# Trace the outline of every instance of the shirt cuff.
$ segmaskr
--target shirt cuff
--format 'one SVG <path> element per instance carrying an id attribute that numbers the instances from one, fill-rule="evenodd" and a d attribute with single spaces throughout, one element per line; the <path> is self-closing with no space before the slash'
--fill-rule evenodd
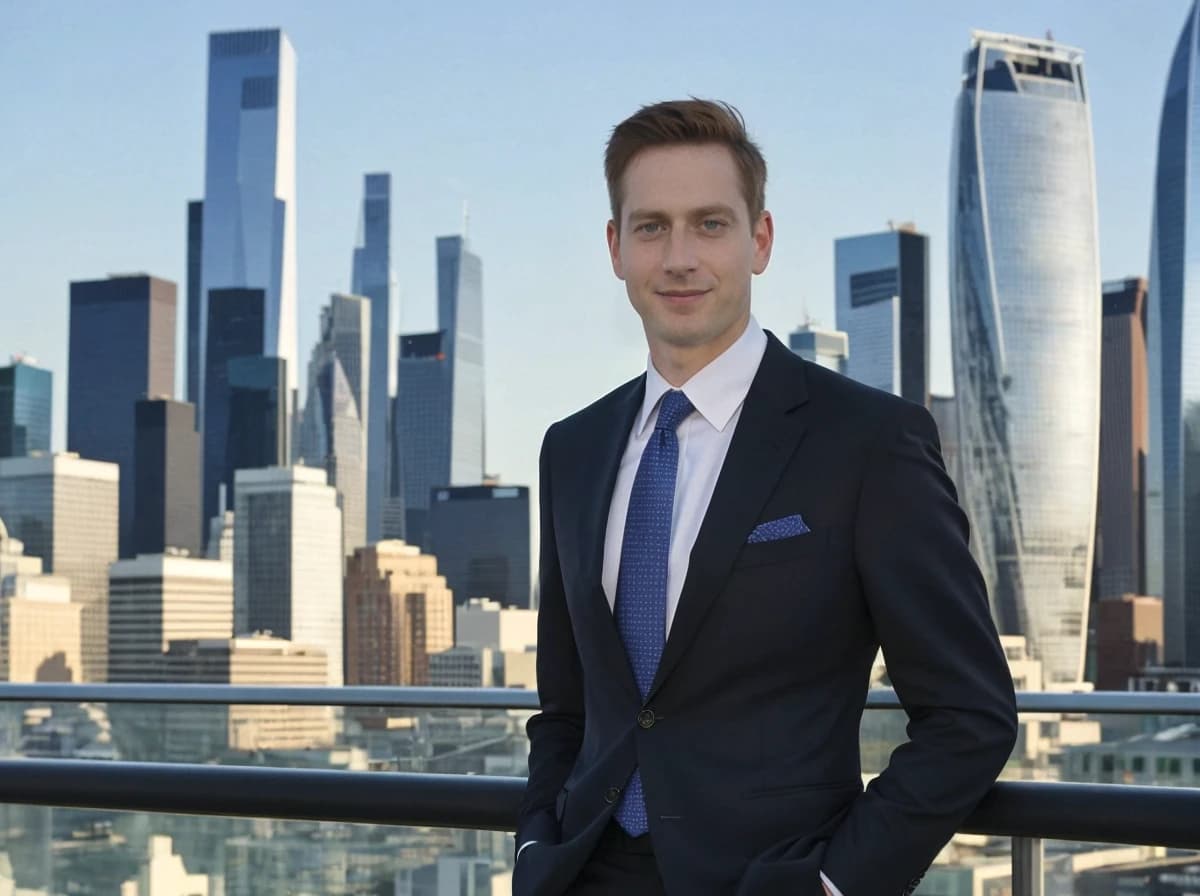
<path id="1" fill-rule="evenodd" d="M 823 871 L 819 873 L 821 880 L 833 896 L 844 896 L 841 892 L 826 875 Z"/>

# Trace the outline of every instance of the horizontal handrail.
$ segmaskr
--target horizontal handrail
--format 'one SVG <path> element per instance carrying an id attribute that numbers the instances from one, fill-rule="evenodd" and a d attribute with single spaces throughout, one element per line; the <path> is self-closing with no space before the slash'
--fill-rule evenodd
<path id="1" fill-rule="evenodd" d="M 323 687 L 153 683 L 89 684 L 55 683 L 0 683 L 0 702 L 94 702 L 233 705 L 238 704 L 338 706 L 361 706 L 402 708 L 524 710 L 539 709 L 536 692 L 514 688 L 407 687 L 365 686 Z M 1024 713 L 1073 713 L 1200 716 L 1200 694 L 1114 691 L 1074 693 L 1023 691 L 1017 694 L 1018 709 Z M 900 701 L 894 690 L 875 687 L 868 692 L 867 709 L 901 709 Z"/>
<path id="2" fill-rule="evenodd" d="M 74 760 L 0 759 L 0 804 L 26 804 L 110 810 L 513 831 L 525 779 L 512 777 L 371 772 Z M 1200 789 L 1046 782 L 999 782 L 962 826 L 964 832 L 1002 836 L 1164 846 L 1200 850 Z"/>

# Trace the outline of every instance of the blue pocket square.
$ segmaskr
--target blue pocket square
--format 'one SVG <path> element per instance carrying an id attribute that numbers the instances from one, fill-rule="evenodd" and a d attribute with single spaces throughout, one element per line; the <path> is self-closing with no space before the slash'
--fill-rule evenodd
<path id="1" fill-rule="evenodd" d="M 774 541 L 805 534 L 811 531 L 799 514 L 793 514 L 785 517 L 760 524 L 751 532 L 747 539 L 747 544 Z"/>

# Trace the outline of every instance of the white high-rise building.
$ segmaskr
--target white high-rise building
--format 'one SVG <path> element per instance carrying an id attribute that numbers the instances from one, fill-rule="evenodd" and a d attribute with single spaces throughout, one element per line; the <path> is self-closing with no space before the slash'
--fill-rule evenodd
<path id="1" fill-rule="evenodd" d="M 234 542 L 234 632 L 239 636 L 260 632 L 325 650 L 328 660 L 330 685 L 343 683 L 343 589 L 342 515 L 337 502 L 337 494 L 322 470 L 298 466 L 237 471 L 235 481 Z"/>
<path id="2" fill-rule="evenodd" d="M 233 633 L 233 593 L 232 568 L 229 562 L 167 554 L 156 554 L 118 561 L 109 568 L 109 680 L 115 682 L 141 682 L 162 680 L 162 660 L 172 640 L 231 638 Z"/>
<path id="3" fill-rule="evenodd" d="M 203 365 L 207 343 L 208 292 L 214 288 L 259 288 L 265 292 L 263 355 L 286 360 L 289 396 L 296 387 L 297 333 L 296 304 L 296 175 L 295 156 L 296 56 L 285 33 L 274 29 L 210 34 L 206 131 L 205 182 L 202 221 L 201 260 L 199 364 Z M 204 420 L 204 370 L 197 372 L 200 391 L 199 419 Z"/>
<path id="4" fill-rule="evenodd" d="M 83 459 L 72 453 L 0 459 L 0 517 L 13 537 L 23 540 L 25 553 L 43 560 L 45 572 L 65 577 L 70 583 L 71 601 L 82 605 L 82 681 L 103 683 L 107 676 L 108 603 L 108 566 L 118 558 L 118 508 L 119 468 L 117 464 Z"/>

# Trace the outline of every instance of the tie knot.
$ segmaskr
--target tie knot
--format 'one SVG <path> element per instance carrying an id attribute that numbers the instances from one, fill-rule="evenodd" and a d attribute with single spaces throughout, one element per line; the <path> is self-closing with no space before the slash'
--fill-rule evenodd
<path id="1" fill-rule="evenodd" d="M 655 429 L 664 429 L 674 432 L 682 421 L 695 409 L 684 393 L 679 390 L 672 390 L 667 392 L 661 402 Z"/>

